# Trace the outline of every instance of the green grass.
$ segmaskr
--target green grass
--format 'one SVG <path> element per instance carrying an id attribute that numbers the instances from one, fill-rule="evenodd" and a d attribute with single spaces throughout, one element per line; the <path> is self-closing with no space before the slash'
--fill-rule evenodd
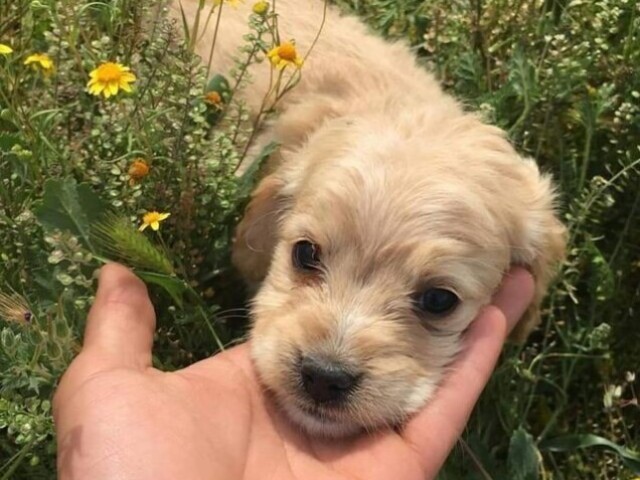
<path id="1" fill-rule="evenodd" d="M 180 40 L 180 25 L 172 29 L 149 0 L 55 1 L 0 1 L 0 42 L 12 46 L 14 53 L 0 57 L 0 353 L 0 479 L 54 478 L 54 441 L 49 400 L 60 375 L 78 349 L 84 320 L 94 292 L 94 272 L 105 259 L 118 259 L 132 266 L 150 284 L 159 316 L 154 362 L 161 368 L 174 369 L 211 354 L 243 333 L 243 318 L 241 286 L 229 265 L 229 239 L 254 179 L 233 176 L 253 130 L 244 106 L 230 90 L 247 87 L 242 66 L 255 60 L 255 52 L 270 45 L 269 19 L 254 16 L 246 31 L 253 32 L 235 70 L 208 83 L 205 69 Z M 640 449 L 638 381 L 631 378 L 640 363 L 640 89 L 640 9 L 633 0 L 570 1 L 566 0 L 364 0 L 339 0 L 383 35 L 409 41 L 425 66 L 436 73 L 448 90 L 509 132 L 520 151 L 536 158 L 558 181 L 564 218 L 570 230 L 569 256 L 547 302 L 543 324 L 524 347 L 510 346 L 475 412 L 463 440 L 440 476 L 444 479 L 631 479 L 640 475 L 640 465 L 633 453 Z M 106 100 L 85 93 L 90 71 L 109 59 L 128 65 L 137 76 L 134 92 Z M 172 212 L 158 233 L 136 231 L 143 212 L 153 210 Z M 28 54 L 46 52 L 56 64 L 52 75 L 23 65 Z M 128 170 L 138 157 L 151 166 L 148 175 L 132 183 Z M 212 89 L 220 93 L 223 108 L 207 104 L 202 95 Z"/>

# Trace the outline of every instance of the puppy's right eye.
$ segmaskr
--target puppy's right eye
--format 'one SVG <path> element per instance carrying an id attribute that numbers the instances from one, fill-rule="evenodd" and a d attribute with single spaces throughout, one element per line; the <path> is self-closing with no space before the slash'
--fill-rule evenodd
<path id="1" fill-rule="evenodd" d="M 442 315 L 450 312 L 457 306 L 460 301 L 457 295 L 452 291 L 442 288 L 429 288 L 421 294 L 418 300 L 418 307 L 424 312 L 436 315 Z"/>
<path id="2" fill-rule="evenodd" d="M 302 240 L 294 244 L 292 252 L 292 259 L 294 265 L 297 269 L 309 272 L 318 270 L 320 265 L 319 252 L 320 254 L 319 247 L 311 242 L 306 240 Z"/>

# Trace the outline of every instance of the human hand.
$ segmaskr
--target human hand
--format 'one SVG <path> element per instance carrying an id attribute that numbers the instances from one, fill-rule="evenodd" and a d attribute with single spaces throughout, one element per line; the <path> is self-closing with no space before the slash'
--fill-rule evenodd
<path id="1" fill-rule="evenodd" d="M 293 479 L 422 479 L 435 477 L 463 429 L 475 403 L 493 369 L 507 334 L 525 310 L 533 295 L 533 279 L 524 269 L 515 268 L 507 276 L 492 305 L 484 309 L 468 330 L 465 341 L 466 346 L 432 401 L 399 432 L 388 430 L 348 440 L 330 441 L 310 437 L 289 424 L 261 389 L 252 366 L 247 344 L 236 347 L 176 372 L 165 373 L 151 367 L 151 355 L 155 315 L 144 284 L 124 267 L 112 263 L 101 270 L 97 296 L 88 318 L 83 349 L 64 374 L 54 399 L 54 414 L 58 443 L 58 473 L 61 480 L 81 479 L 106 480 L 186 479 L 190 480 Z"/>

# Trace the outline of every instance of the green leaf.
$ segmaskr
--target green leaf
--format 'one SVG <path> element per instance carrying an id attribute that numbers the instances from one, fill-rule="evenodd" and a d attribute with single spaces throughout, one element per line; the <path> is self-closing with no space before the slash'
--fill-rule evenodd
<path id="1" fill-rule="evenodd" d="M 265 146 L 249 166 L 239 179 L 239 188 L 238 193 L 240 198 L 248 196 L 253 189 L 258 178 L 258 175 L 265 160 L 269 158 L 279 147 L 280 143 L 273 141 Z"/>
<path id="2" fill-rule="evenodd" d="M 0 136 L 0 151 L 7 152 L 11 151 L 12 147 L 20 143 L 20 136 L 16 134 L 2 133 Z"/>
<path id="3" fill-rule="evenodd" d="M 92 191 L 90 186 L 82 184 L 78 186 L 74 179 L 50 179 L 45 182 L 43 198 L 37 205 L 35 209 L 35 214 L 38 220 L 45 230 L 52 231 L 57 229 L 69 232 L 81 239 L 87 248 L 93 250 L 90 238 L 91 223 L 101 216 L 106 211 L 106 206 L 97 194 Z"/>
<path id="4" fill-rule="evenodd" d="M 166 291 L 181 309 L 183 305 L 183 297 L 184 293 L 187 289 L 187 286 L 184 281 L 176 277 L 159 274 L 151 272 L 146 272 L 136 271 L 135 273 L 145 282 L 157 285 Z"/>
<path id="5" fill-rule="evenodd" d="M 625 466 L 635 474 L 640 474 L 640 453 L 632 451 L 622 446 L 616 444 L 602 437 L 591 434 L 570 434 L 541 442 L 540 449 L 555 452 L 565 452 L 579 449 L 597 447 L 605 448 L 614 452 L 620 457 Z"/>
<path id="6" fill-rule="evenodd" d="M 539 476 L 539 461 L 540 455 L 534 441 L 532 436 L 525 430 L 520 428 L 513 433 L 510 441 L 508 455 L 508 465 L 510 473 L 510 479 L 515 480 L 538 480 Z"/>
<path id="7" fill-rule="evenodd" d="M 224 104 L 227 104 L 230 100 L 232 96 L 231 88 L 227 79 L 222 74 L 215 74 L 208 83 L 205 91 L 206 93 L 215 92 L 219 94 Z M 216 124 L 221 118 L 224 113 L 225 109 L 218 106 L 207 105 L 207 110 L 206 121 L 212 126 Z"/>
<path id="8" fill-rule="evenodd" d="M 231 93 L 231 88 L 228 81 L 224 76 L 220 74 L 215 74 L 208 83 L 206 89 L 207 92 L 215 91 L 222 97 L 225 102 L 228 101 L 229 96 Z"/>
<path id="9" fill-rule="evenodd" d="M 184 9 L 181 2 L 180 2 L 178 3 L 180 8 L 181 16 L 183 31 L 182 33 L 185 37 L 185 43 L 190 46 L 190 32 L 189 23 L 186 16 Z"/>
<path id="10" fill-rule="evenodd" d="M 102 200 L 88 184 L 79 184 L 77 187 L 77 191 L 81 207 L 88 218 L 90 223 L 94 223 L 98 219 L 107 212 L 107 205 Z"/>

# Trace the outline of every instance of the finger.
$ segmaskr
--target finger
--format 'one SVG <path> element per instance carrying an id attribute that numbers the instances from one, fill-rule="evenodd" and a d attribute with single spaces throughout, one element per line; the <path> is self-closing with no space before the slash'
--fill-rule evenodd
<path id="1" fill-rule="evenodd" d="M 410 421 L 403 432 L 403 436 L 418 452 L 429 478 L 436 475 L 462 432 L 475 405 L 494 368 L 506 337 L 531 302 L 534 287 L 531 275 L 525 269 L 515 268 L 505 278 L 502 286 L 492 302 L 473 322 L 466 335 L 464 349 L 452 366 L 449 373 L 426 408 Z"/>
<path id="2" fill-rule="evenodd" d="M 534 280 L 530 272 L 521 267 L 514 267 L 504 276 L 503 283 L 497 293 L 495 294 L 491 303 L 502 311 L 507 320 L 508 334 L 512 331 L 532 301 L 534 293 Z"/>
<path id="3" fill-rule="evenodd" d="M 145 368 L 151 365 L 151 352 L 155 327 L 155 314 L 145 284 L 128 269 L 123 266 L 113 263 L 103 266 L 100 272 L 98 289 L 95 301 L 88 316 L 82 354 L 90 354 L 104 363 L 103 367 Z"/>

